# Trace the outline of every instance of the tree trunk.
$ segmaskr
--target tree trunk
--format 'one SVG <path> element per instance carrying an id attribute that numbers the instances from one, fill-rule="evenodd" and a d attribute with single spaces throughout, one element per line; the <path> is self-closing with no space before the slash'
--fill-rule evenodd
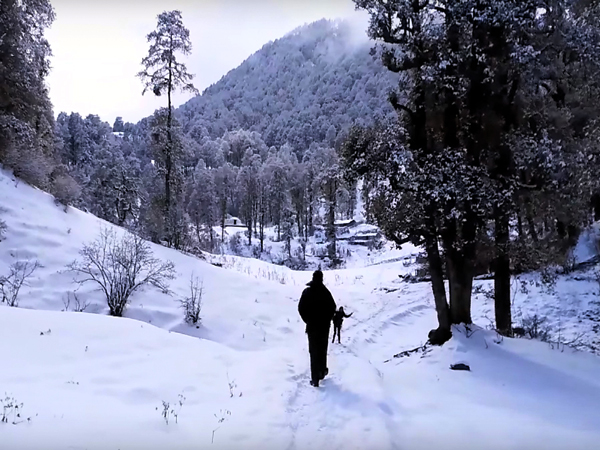
<path id="1" fill-rule="evenodd" d="M 260 252 L 263 253 L 264 249 L 264 230 L 265 214 L 263 210 L 261 213 L 259 229 L 260 248 Z"/>
<path id="2" fill-rule="evenodd" d="M 308 219 L 308 235 L 312 236 L 314 233 L 314 229 L 313 218 L 314 216 L 313 211 L 313 207 L 314 197 L 312 193 L 312 191 L 309 198 Z"/>
<path id="3" fill-rule="evenodd" d="M 258 229 L 259 213 L 260 215 L 259 208 L 259 204 L 258 195 L 257 197 L 253 207 L 253 229 L 254 237 L 256 238 L 258 233 Z"/>
<path id="4" fill-rule="evenodd" d="M 506 213 L 500 207 L 496 207 L 495 216 L 495 236 L 496 254 L 494 284 L 496 329 L 501 335 L 510 336 L 512 331 L 511 304 L 510 279 L 510 260 L 508 251 L 509 237 L 509 219 Z"/>
<path id="5" fill-rule="evenodd" d="M 196 230 L 196 234 L 198 242 L 199 245 L 201 241 L 200 227 L 200 224 L 198 220 L 196 220 L 194 225 Z"/>
<path id="6" fill-rule="evenodd" d="M 225 210 L 226 212 L 226 206 L 225 208 L 222 204 L 221 226 L 222 231 L 221 236 L 221 241 L 223 246 L 224 242 L 224 238 L 225 222 L 226 215 Z"/>
<path id="7" fill-rule="evenodd" d="M 432 287 L 438 320 L 439 327 L 449 330 L 451 325 L 450 316 L 450 312 L 447 301 L 443 274 L 442 261 L 439 252 L 437 241 L 432 238 L 428 238 L 425 243 L 432 281 Z"/>
<path id="8" fill-rule="evenodd" d="M 524 238 L 524 234 L 523 225 L 521 214 L 519 210 L 517 212 L 517 228 L 519 240 L 521 240 Z"/>
<path id="9" fill-rule="evenodd" d="M 463 225 L 463 238 L 469 237 L 472 240 L 465 242 L 457 242 L 459 239 L 458 224 L 456 220 L 450 220 L 442 234 L 442 238 L 446 255 L 446 265 L 449 284 L 450 310 L 451 324 L 471 324 L 471 295 L 473 278 L 474 256 L 474 243 L 471 234 L 474 229 L 472 226 Z"/>
<path id="10" fill-rule="evenodd" d="M 298 235 L 299 237 L 302 236 L 302 209 L 301 205 L 297 204 L 296 211 L 296 215 L 298 231 Z"/>
<path id="11" fill-rule="evenodd" d="M 471 316 L 471 296 L 473 279 L 471 266 L 470 262 L 456 251 L 450 251 L 447 260 L 447 264 L 450 295 L 450 315 L 452 324 L 459 324 L 463 323 L 468 324 L 472 323 Z"/>
<path id="12" fill-rule="evenodd" d="M 591 201 L 594 217 L 594 221 L 599 221 L 600 219 L 600 193 L 598 192 L 597 192 L 592 195 Z"/>
<path id="13" fill-rule="evenodd" d="M 336 202 L 336 183 L 333 179 L 329 184 L 329 196 L 328 225 L 329 256 L 332 261 L 336 258 L 337 254 L 336 243 L 335 216 Z"/>
<path id="14" fill-rule="evenodd" d="M 252 221 L 251 218 L 247 226 L 248 236 L 248 244 L 251 248 L 252 242 Z"/>
<path id="15" fill-rule="evenodd" d="M 526 218 L 528 225 L 529 232 L 533 242 L 536 243 L 538 242 L 538 237 L 536 229 L 534 220 L 530 214 L 527 214 Z"/>
<path id="16" fill-rule="evenodd" d="M 442 262 L 439 251 L 437 239 L 433 236 L 425 237 L 425 244 L 431 277 L 432 283 L 432 288 L 437 316 L 438 322 L 438 329 L 430 333 L 430 340 L 435 345 L 440 345 L 450 338 L 451 334 L 450 327 L 451 327 L 450 312 L 447 301 L 446 292 L 444 282 Z"/>

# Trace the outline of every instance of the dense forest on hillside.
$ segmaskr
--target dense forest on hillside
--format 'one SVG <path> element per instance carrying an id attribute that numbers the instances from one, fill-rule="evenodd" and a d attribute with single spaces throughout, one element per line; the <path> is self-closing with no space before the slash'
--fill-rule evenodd
<path id="1" fill-rule="evenodd" d="M 306 241 L 319 226 L 329 227 L 331 261 L 339 260 L 332 231 L 334 220 L 353 216 L 356 203 L 356 183 L 343 179 L 337 149 L 352 125 L 366 126 L 396 115 L 386 98 L 397 81 L 369 51 L 371 45 L 345 22 L 323 20 L 295 30 L 279 40 L 269 43 L 199 96 L 174 111 L 175 146 L 173 154 L 176 169 L 173 179 L 176 239 L 178 247 L 214 250 L 223 243 L 224 234 L 213 231 L 218 225 L 223 228 L 228 215 L 238 216 L 248 225 L 247 244 L 256 247 L 253 253 L 260 255 L 264 250 L 265 227 L 276 226 L 278 239 L 288 242 L 288 260 L 294 259 L 289 242 L 296 238 Z M 91 115 L 85 118 L 76 113 L 58 115 L 56 126 L 56 150 L 69 181 L 61 194 L 62 201 L 82 207 L 107 220 L 135 228 L 156 242 L 170 241 L 160 206 L 163 185 L 159 173 L 165 162 L 158 143 L 166 138 L 166 112 L 162 110 L 136 124 L 124 123 L 119 117 L 112 126 Z M 189 222 L 195 232 L 184 232 Z"/>
<path id="2" fill-rule="evenodd" d="M 239 216 L 247 226 L 246 239 L 256 256 L 264 251 L 265 227 L 275 226 L 278 240 L 286 242 L 287 254 L 283 259 L 295 265 L 302 265 L 300 255 L 292 255 L 290 241 L 295 238 L 305 242 L 319 228 L 326 227 L 329 241 L 328 261 L 339 261 L 333 229 L 335 219 L 353 217 L 357 199 L 356 181 L 344 180 L 337 151 L 352 125 L 365 126 L 396 116 L 386 97 L 397 82 L 395 75 L 387 72 L 379 60 L 369 54 L 370 44 L 345 22 L 323 20 L 295 30 L 284 37 L 268 44 L 202 94 L 174 111 L 172 128 L 167 127 L 168 109 L 160 110 L 136 124 L 124 123 L 119 117 L 112 126 L 93 115 L 84 118 L 76 113 L 61 113 L 57 116 L 54 148 L 64 179 L 56 196 L 64 203 L 76 205 L 112 222 L 134 228 L 150 239 L 180 248 L 214 250 L 224 244 L 225 233 L 214 232 L 220 226 L 222 231 L 229 215 Z M 170 219 L 165 219 L 164 172 L 167 163 L 163 149 L 170 131 L 174 140 L 169 155 L 174 171 L 169 175 L 172 191 Z"/>
<path id="3" fill-rule="evenodd" d="M 369 55 L 371 43 L 346 22 L 322 20 L 293 31 L 284 37 L 266 45 L 208 89 L 200 96 L 194 98 L 178 109 L 183 132 L 201 144 L 204 140 L 222 137 L 224 133 L 241 129 L 259 133 L 266 145 L 279 147 L 287 143 L 300 155 L 314 143 L 333 143 L 338 136 L 343 136 L 353 124 L 366 125 L 377 119 L 393 115 L 393 108 L 386 100 L 389 93 L 397 84 L 397 77 L 383 67 L 379 59 Z"/>

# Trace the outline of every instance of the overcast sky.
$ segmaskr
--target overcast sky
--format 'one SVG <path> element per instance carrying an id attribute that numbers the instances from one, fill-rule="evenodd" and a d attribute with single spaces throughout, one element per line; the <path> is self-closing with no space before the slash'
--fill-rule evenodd
<path id="1" fill-rule="evenodd" d="M 47 35 L 53 51 L 52 68 L 48 81 L 55 114 L 62 112 L 77 112 L 84 116 L 97 113 L 103 120 L 113 123 L 116 116 L 122 116 L 125 121 L 136 122 L 164 104 L 165 100 L 147 93 L 142 97 L 142 84 L 135 74 L 141 70 L 141 60 L 147 54 L 148 46 L 145 36 L 155 28 L 157 15 L 165 10 L 178 9 L 182 11 L 184 24 L 190 31 L 193 46 L 192 55 L 185 60 L 190 71 L 195 74 L 194 84 L 201 91 L 218 80 L 266 43 L 281 37 L 298 26 L 324 18 L 347 18 L 366 27 L 366 15 L 355 11 L 352 0 L 118 0 L 52 0 L 57 17 Z M 175 105 L 179 105 L 189 99 L 189 94 L 175 96 Z"/>

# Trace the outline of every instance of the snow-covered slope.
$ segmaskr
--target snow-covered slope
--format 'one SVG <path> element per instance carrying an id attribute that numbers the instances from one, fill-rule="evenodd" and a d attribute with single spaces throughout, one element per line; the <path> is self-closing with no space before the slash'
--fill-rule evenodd
<path id="1" fill-rule="evenodd" d="M 0 305 L 0 393 L 4 402 L 22 403 L 20 418 L 9 414 L 9 423 L 0 423 L 0 449 L 189 449 L 206 448 L 303 449 L 336 448 L 418 449 L 435 447 L 451 449 L 595 448 L 600 440 L 600 360 L 592 354 L 557 350 L 542 342 L 506 339 L 498 344 L 495 333 L 475 327 L 474 335 L 458 328 L 449 344 L 403 358 L 391 358 L 395 353 L 421 345 L 435 322 L 429 285 L 402 283 L 397 275 L 412 270 L 401 261 L 329 272 L 324 277 L 339 305 L 354 313 L 342 329 L 342 344 L 330 345 L 329 376 L 318 390 L 309 386 L 307 343 L 296 309 L 299 295 L 310 274 L 242 258 L 223 268 L 153 245 L 156 256 L 174 261 L 178 275 L 171 286 L 176 295 L 169 297 L 151 288 L 135 294 L 125 319 L 108 317 L 100 294 L 88 287 L 79 291 L 79 296 L 92 304 L 88 313 L 61 312 L 64 295 L 75 288 L 64 266 L 77 257 L 82 244 L 94 238 L 103 223 L 94 217 L 70 208 L 65 213 L 48 195 L 13 180 L 6 172 L 0 172 L 0 208 L 8 227 L 7 238 L 0 243 L 0 274 L 16 259 L 38 259 L 44 266 L 35 273 L 30 286 L 23 288 L 19 309 Z M 203 278 L 206 293 L 201 325 L 198 329 L 185 325 L 175 297 L 185 294 L 191 272 Z M 478 298 L 474 307 L 476 321 L 481 324 L 491 305 Z M 176 411 L 167 424 L 161 415 L 164 400 Z M 449 371 L 450 363 L 468 362 L 472 372 Z M 522 308 L 534 308 L 535 297 L 523 296 Z M 278 269 L 285 277 L 273 276 Z"/>

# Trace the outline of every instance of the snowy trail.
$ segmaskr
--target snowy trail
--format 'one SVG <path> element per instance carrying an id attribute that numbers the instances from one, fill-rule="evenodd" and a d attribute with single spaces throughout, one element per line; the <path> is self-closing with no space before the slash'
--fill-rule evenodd
<path id="1" fill-rule="evenodd" d="M 293 434 L 289 449 L 322 448 L 331 448 L 335 449 L 352 448 L 360 449 L 367 448 L 393 449 L 392 420 L 393 411 L 384 399 L 383 390 L 376 369 L 359 357 L 350 352 L 337 350 L 330 357 L 331 375 L 322 381 L 320 388 L 316 389 L 309 385 L 309 374 L 308 369 L 295 377 L 297 381 L 296 387 L 289 397 L 287 412 L 289 424 Z"/>
<path id="2" fill-rule="evenodd" d="M 385 331 L 389 326 L 411 327 L 425 308 L 418 300 L 409 300 L 398 310 L 398 299 L 409 293 L 410 289 L 406 286 L 394 294 L 371 293 L 370 298 L 370 309 L 363 312 L 363 318 L 356 320 L 346 319 L 342 334 L 343 344 L 330 343 L 328 362 L 330 373 L 317 389 L 309 385 L 309 368 L 290 376 L 297 384 L 288 395 L 288 422 L 293 434 L 288 450 L 309 448 L 358 449 L 370 448 L 393 449 L 402 448 L 397 444 L 402 441 L 399 431 L 402 418 L 401 409 L 386 390 L 381 369 L 383 361 L 373 352 Z M 365 304 L 365 299 L 355 298 L 353 304 Z M 308 366 L 308 356 L 306 352 L 301 365 Z"/>

